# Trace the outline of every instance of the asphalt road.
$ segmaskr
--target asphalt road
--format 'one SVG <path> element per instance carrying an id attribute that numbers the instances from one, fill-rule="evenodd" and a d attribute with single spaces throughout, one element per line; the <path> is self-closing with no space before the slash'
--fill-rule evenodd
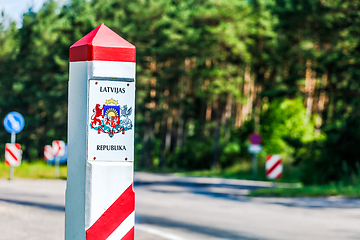
<path id="1" fill-rule="evenodd" d="M 137 240 L 174 240 L 257 239 L 337 239 L 360 239 L 360 200 L 354 199 L 332 198 L 319 198 L 315 199 L 301 198 L 288 199 L 284 198 L 250 198 L 245 196 L 249 189 L 260 187 L 268 187 L 269 183 L 246 181 L 200 178 L 184 178 L 165 175 L 159 175 L 143 173 L 136 173 L 135 178 L 136 206 L 136 224 L 135 231 Z M 16 240 L 20 239 L 35 240 L 57 240 L 64 239 L 64 195 L 66 182 L 59 180 L 23 180 L 15 179 L 14 181 L 0 180 L 0 240 Z"/>

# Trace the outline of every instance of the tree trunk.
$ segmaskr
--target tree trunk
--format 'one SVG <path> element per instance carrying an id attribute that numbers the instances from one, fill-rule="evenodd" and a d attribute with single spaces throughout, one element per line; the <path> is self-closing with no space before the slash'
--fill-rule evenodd
<path id="1" fill-rule="evenodd" d="M 164 94 L 164 101 L 163 108 L 164 112 L 162 117 L 161 130 L 161 145 L 160 160 L 159 164 L 160 168 L 163 168 L 165 165 L 166 152 L 168 144 L 168 116 L 169 118 L 167 111 L 168 113 L 169 92 L 169 89 L 165 89 Z"/>
<path id="2" fill-rule="evenodd" d="M 220 129 L 221 123 L 220 108 L 219 103 L 216 101 L 214 104 L 215 115 L 216 121 L 216 126 L 214 134 L 214 138 L 213 153 L 213 158 L 212 167 L 213 169 L 217 169 L 218 165 L 218 157 L 219 147 Z"/>
<path id="3" fill-rule="evenodd" d="M 315 89 L 315 78 L 316 74 L 315 71 L 312 70 L 312 63 L 310 59 L 308 59 L 306 63 L 306 70 L 305 89 L 306 94 L 307 92 L 306 109 L 306 119 L 309 121 L 311 117 L 313 104 L 313 96 Z"/>
<path id="4" fill-rule="evenodd" d="M 318 104 L 318 115 L 316 121 L 316 125 L 315 134 L 318 135 L 320 134 L 320 129 L 323 122 L 323 111 L 325 106 L 326 94 L 325 89 L 327 85 L 327 79 L 328 75 L 327 74 L 323 74 L 320 86 L 320 90 Z"/>
<path id="5" fill-rule="evenodd" d="M 260 86 L 255 87 L 256 90 L 254 94 L 255 94 L 255 100 L 254 121 L 254 132 L 259 133 L 260 127 L 260 118 L 261 102 L 261 98 L 260 98 L 258 93 L 261 92 L 262 87 Z"/>
<path id="6" fill-rule="evenodd" d="M 229 127 L 232 109 L 233 103 L 233 98 L 231 94 L 229 94 L 227 98 L 226 105 L 225 114 L 224 112 L 223 119 L 224 119 L 223 121 L 225 136 L 223 137 L 227 140 L 229 139 L 230 135 L 229 131 Z"/>
<path id="7" fill-rule="evenodd" d="M 250 66 L 247 66 L 245 69 L 244 82 L 244 96 L 246 100 L 246 104 L 244 104 L 242 111 L 242 123 L 243 123 L 249 119 L 249 114 L 251 113 L 253 100 L 252 97 L 251 93 L 252 93 L 253 84 L 251 82 L 251 76 L 250 74 L 251 70 Z"/>

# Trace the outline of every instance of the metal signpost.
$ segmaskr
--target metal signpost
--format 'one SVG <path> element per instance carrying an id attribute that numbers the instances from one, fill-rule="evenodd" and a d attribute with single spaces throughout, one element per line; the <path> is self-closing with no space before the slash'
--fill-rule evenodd
<path id="1" fill-rule="evenodd" d="M 59 171 L 60 157 L 64 155 L 65 153 L 65 143 L 63 141 L 59 140 L 54 140 L 52 143 L 52 149 L 55 160 L 55 178 L 59 178 Z"/>
<path id="2" fill-rule="evenodd" d="M 134 240 L 134 225 L 135 195 L 133 189 L 134 133 L 135 81 L 135 64 L 136 50 L 134 46 L 122 38 L 103 24 L 102 24 L 71 46 L 70 55 L 68 130 L 68 166 L 65 217 L 65 240 L 75 239 L 100 240 L 110 239 Z"/>
<path id="3" fill-rule="evenodd" d="M 252 159 L 252 171 L 253 179 L 256 180 L 257 178 L 257 158 L 256 154 L 262 151 L 262 148 L 260 144 L 262 141 L 262 140 L 261 136 L 257 133 L 254 133 L 249 136 L 249 140 L 250 144 L 248 147 L 248 151 L 253 154 Z"/>
<path id="4" fill-rule="evenodd" d="M 20 144 L 16 144 L 16 134 L 22 131 L 25 125 L 25 122 L 23 117 L 20 113 L 16 112 L 10 112 L 5 116 L 4 120 L 4 124 L 5 130 L 11 134 L 11 144 L 6 144 L 5 149 L 5 160 L 6 164 L 10 166 L 10 175 L 9 179 L 12 180 L 14 175 L 14 168 L 12 167 L 19 166 L 21 162 L 21 157 L 22 153 Z"/>

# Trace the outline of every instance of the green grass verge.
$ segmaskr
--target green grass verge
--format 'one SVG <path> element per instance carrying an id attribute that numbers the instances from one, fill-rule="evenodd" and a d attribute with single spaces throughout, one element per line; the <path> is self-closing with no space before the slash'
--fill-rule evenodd
<path id="1" fill-rule="evenodd" d="M 18 178 L 33 179 L 55 179 L 55 169 L 54 165 L 49 165 L 43 161 L 40 160 L 36 161 L 28 162 L 25 160 L 26 161 L 22 161 L 21 165 L 18 167 L 14 167 L 14 179 Z M 0 162 L 0 178 L 3 179 L 9 179 L 10 173 L 10 167 L 5 164 L 4 162 Z M 67 169 L 66 165 L 61 165 L 59 168 L 59 178 L 62 179 L 66 179 L 67 173 Z"/>
<path id="2" fill-rule="evenodd" d="M 360 185 L 350 186 L 324 185 L 326 186 L 305 186 L 298 188 L 288 188 L 262 189 L 258 189 L 253 191 L 249 193 L 249 196 L 258 197 L 321 197 L 340 196 L 354 198 L 360 198 Z"/>
<path id="3" fill-rule="evenodd" d="M 340 196 L 356 198 L 360 198 L 360 184 L 352 186 L 335 185 L 317 186 L 303 186 L 299 188 L 286 188 L 264 189 L 260 189 L 250 192 L 249 196 L 266 197 L 317 197 Z M 49 165 L 45 162 L 41 160 L 28 162 L 25 159 L 20 166 L 14 168 L 14 179 L 18 178 L 31 179 L 54 179 L 55 171 L 54 165 Z M 219 170 L 185 171 L 178 172 L 177 175 L 188 176 L 216 177 L 238 179 L 251 179 L 252 177 L 250 164 L 242 163 L 227 169 Z M 9 178 L 10 167 L 6 166 L 4 162 L 0 162 L 0 178 L 5 179 Z M 60 179 L 66 179 L 67 169 L 66 165 L 60 166 Z M 296 182 L 297 178 L 289 176 L 281 181 L 290 180 L 289 182 Z M 259 180 L 266 180 L 265 177 L 259 174 Z M 161 171 L 164 172 L 173 173 L 173 171 Z"/>
<path id="4" fill-rule="evenodd" d="M 221 178 L 238 179 L 251 179 L 252 177 L 251 166 L 252 165 L 247 162 L 243 162 L 235 165 L 231 167 L 224 169 L 199 170 L 191 171 L 180 171 L 176 172 L 177 175 L 184 176 L 205 177 L 217 177 Z"/>
<path id="5" fill-rule="evenodd" d="M 279 188 L 271 189 L 265 188 L 252 191 L 248 196 L 269 197 L 319 197 L 340 196 L 356 198 L 360 198 L 360 183 L 354 186 L 336 185 L 314 186 L 302 186 L 302 184 L 298 184 L 299 188 Z M 250 162 L 243 161 L 245 162 L 238 163 L 228 168 L 224 169 L 201 170 L 193 171 L 174 171 L 174 169 L 160 169 L 156 168 L 150 169 L 151 172 L 158 173 L 174 173 L 181 176 L 210 177 L 214 177 L 234 179 L 245 179 L 252 180 L 252 167 Z M 275 182 L 292 183 L 300 183 L 300 170 L 286 163 L 283 165 L 284 169 L 283 178 Z M 265 170 L 262 166 L 264 165 L 259 163 L 258 172 L 258 176 L 257 180 L 268 181 L 265 175 Z M 140 170 L 149 171 L 149 169 L 137 169 Z"/>
<path id="6" fill-rule="evenodd" d="M 240 179 L 253 180 L 252 171 L 252 167 L 251 162 L 244 161 L 236 164 L 230 167 L 223 169 L 200 170 L 194 171 L 179 171 L 175 173 L 182 176 L 210 177 L 215 177 L 233 179 Z M 278 182 L 297 183 L 300 181 L 300 174 L 298 169 L 290 165 L 292 164 L 283 164 L 284 171 L 282 179 L 276 181 Z M 264 181 L 270 181 L 266 177 L 265 173 L 264 164 L 259 164 L 257 174 L 257 180 Z"/>

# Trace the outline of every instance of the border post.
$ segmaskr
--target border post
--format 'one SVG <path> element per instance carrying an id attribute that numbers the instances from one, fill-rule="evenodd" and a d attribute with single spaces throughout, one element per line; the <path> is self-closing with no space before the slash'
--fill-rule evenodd
<path id="1" fill-rule="evenodd" d="M 65 240 L 93 240 L 118 239 L 127 240 L 134 239 L 134 221 L 135 195 L 133 189 L 134 135 L 135 93 L 135 68 L 136 50 L 134 46 L 122 38 L 103 24 L 102 24 L 70 47 L 69 93 L 68 102 L 68 165 L 65 212 Z"/>

